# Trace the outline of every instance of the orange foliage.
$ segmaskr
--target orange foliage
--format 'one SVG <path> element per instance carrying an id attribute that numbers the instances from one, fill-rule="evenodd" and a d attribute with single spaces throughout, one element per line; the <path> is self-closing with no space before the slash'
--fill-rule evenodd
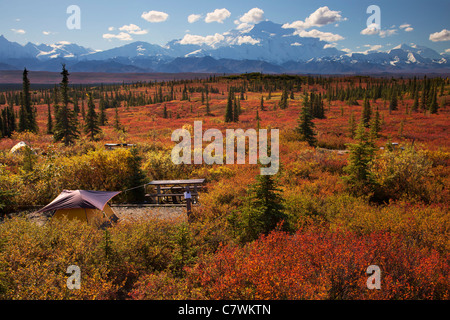
<path id="1" fill-rule="evenodd" d="M 244 247 L 224 246 L 213 256 L 200 262 L 196 267 L 189 270 L 187 278 L 188 285 L 201 291 L 205 299 L 254 299 L 259 300 L 272 299 L 448 299 L 450 295 L 450 268 L 448 255 L 441 255 L 432 250 L 413 248 L 398 237 L 385 233 L 375 233 L 365 236 L 360 236 L 350 232 L 329 232 L 321 230 L 300 230 L 293 235 L 276 231 Z M 381 290 L 368 290 L 366 283 L 369 276 L 365 272 L 370 265 L 378 265 L 381 269 Z"/>

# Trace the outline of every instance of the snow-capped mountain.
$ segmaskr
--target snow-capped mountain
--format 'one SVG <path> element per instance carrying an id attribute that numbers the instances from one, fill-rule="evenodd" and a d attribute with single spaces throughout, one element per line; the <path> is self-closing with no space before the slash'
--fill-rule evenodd
<path id="1" fill-rule="evenodd" d="M 2 60 L 7 59 L 30 58 L 36 58 L 40 60 L 45 60 L 59 58 L 71 59 L 76 58 L 80 58 L 85 55 L 93 54 L 96 51 L 75 44 L 64 41 L 49 45 L 45 44 L 34 44 L 30 42 L 23 46 L 15 42 L 10 42 L 2 35 L 0 38 L 0 57 Z"/>
<path id="2" fill-rule="evenodd" d="M 215 44 L 214 48 L 202 52 L 196 56 L 208 55 L 216 59 L 259 60 L 277 64 L 283 63 L 289 61 L 306 61 L 313 58 L 317 58 L 340 55 L 345 53 L 334 48 L 325 47 L 328 43 L 315 38 L 301 38 L 294 34 L 295 29 L 284 29 L 281 24 L 277 24 L 269 21 L 264 21 L 246 30 L 233 30 L 224 35 L 224 39 Z"/>
<path id="3" fill-rule="evenodd" d="M 21 69 L 25 67 L 31 70 L 59 71 L 61 63 L 65 63 L 71 71 L 134 72 L 197 72 L 220 73 L 261 72 L 272 73 L 312 73 L 329 74 L 333 73 L 428 72 L 450 73 L 450 56 L 446 54 L 442 55 L 434 50 L 423 46 L 402 44 L 387 51 L 369 51 L 361 53 L 346 53 L 335 48 L 327 42 L 311 37 L 301 37 L 295 34 L 295 29 L 283 28 L 283 26 L 269 21 L 265 21 L 241 30 L 236 29 L 222 34 L 217 34 L 205 37 L 187 34 L 181 39 L 173 40 L 162 46 L 145 42 L 135 42 L 111 49 L 98 52 L 72 43 L 60 42 L 51 45 L 27 43 L 23 46 L 0 36 L 0 69 Z"/>

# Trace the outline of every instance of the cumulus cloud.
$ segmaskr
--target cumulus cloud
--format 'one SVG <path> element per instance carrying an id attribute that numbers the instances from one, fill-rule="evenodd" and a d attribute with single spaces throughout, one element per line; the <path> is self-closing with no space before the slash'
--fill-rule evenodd
<path id="1" fill-rule="evenodd" d="M 332 42 L 334 42 L 339 41 L 345 39 L 342 36 L 328 32 L 323 32 L 316 29 L 311 29 L 313 30 L 307 31 L 303 30 L 294 32 L 294 34 L 296 34 L 300 36 L 301 37 L 307 37 L 318 38 L 323 41 Z"/>
<path id="2" fill-rule="evenodd" d="M 134 39 L 130 36 L 130 34 L 124 32 L 120 32 L 120 33 L 116 35 L 114 34 L 103 34 L 103 38 L 108 40 L 117 39 L 123 41 L 130 41 Z"/>
<path id="3" fill-rule="evenodd" d="M 55 33 L 54 32 L 48 31 L 42 31 L 42 34 L 46 35 L 50 35 Z"/>
<path id="4" fill-rule="evenodd" d="M 405 24 L 407 23 L 400 25 L 399 27 L 400 29 L 404 29 L 404 31 L 409 32 L 413 31 L 415 29 L 413 28 L 412 28 L 410 24 Z"/>
<path id="5" fill-rule="evenodd" d="M 379 25 L 374 23 L 375 24 L 371 24 L 364 29 L 360 32 L 363 35 L 374 35 L 379 33 L 380 29 L 379 30 Z"/>
<path id="6" fill-rule="evenodd" d="M 25 30 L 21 29 L 12 29 L 10 30 L 17 34 L 25 34 L 26 32 Z"/>
<path id="7" fill-rule="evenodd" d="M 319 8 L 303 21 L 299 20 L 292 23 L 287 23 L 282 26 L 284 28 L 291 28 L 296 29 L 299 31 L 311 28 L 312 27 L 321 27 L 330 24 L 335 23 L 346 20 L 346 18 L 342 18 L 341 11 L 336 11 L 330 10 L 328 6 L 324 6 Z"/>
<path id="8" fill-rule="evenodd" d="M 234 21 L 235 24 L 238 25 L 237 28 L 239 30 L 246 30 L 244 29 L 251 30 L 253 27 L 253 25 L 263 20 L 264 18 L 264 11 L 261 9 L 256 7 L 251 9 L 237 20 Z"/>
<path id="9" fill-rule="evenodd" d="M 198 21 L 201 17 L 201 15 L 199 14 L 192 14 L 188 16 L 188 22 L 190 23 L 194 23 Z"/>
<path id="10" fill-rule="evenodd" d="M 365 52 L 371 51 L 375 51 L 379 50 L 384 46 L 382 45 L 363 45 L 368 48 L 370 48 Z"/>
<path id="11" fill-rule="evenodd" d="M 221 9 L 216 9 L 212 12 L 208 13 L 205 19 L 205 21 L 206 23 L 210 23 L 214 22 L 223 23 L 223 21 L 231 16 L 231 12 L 224 8 Z"/>
<path id="12" fill-rule="evenodd" d="M 140 35 L 147 34 L 148 32 L 147 30 L 143 30 L 138 26 L 134 24 L 128 24 L 130 25 L 125 25 L 119 28 L 120 31 L 126 32 L 130 34 Z"/>
<path id="13" fill-rule="evenodd" d="M 378 25 L 376 24 L 371 24 L 366 28 L 361 31 L 360 34 L 365 35 L 377 35 L 377 34 L 382 38 L 386 38 L 384 37 L 391 36 L 397 34 L 397 29 L 395 29 L 395 26 L 393 26 L 389 29 L 384 30 L 380 29 Z"/>
<path id="14" fill-rule="evenodd" d="M 114 31 L 115 29 L 115 27 L 112 27 L 112 26 L 108 28 L 108 31 Z"/>
<path id="15" fill-rule="evenodd" d="M 323 49 L 334 48 L 338 45 L 335 43 L 329 43 L 324 45 Z"/>
<path id="16" fill-rule="evenodd" d="M 203 45 L 205 44 L 209 46 L 213 46 L 218 43 L 224 40 L 226 38 L 221 34 L 216 33 L 215 35 L 204 36 L 187 34 L 179 41 L 180 44 L 185 45 L 191 44 L 198 45 Z"/>
<path id="17" fill-rule="evenodd" d="M 397 29 L 390 29 L 386 30 L 380 30 L 379 32 L 379 36 L 382 38 L 386 38 L 384 37 L 391 36 L 397 34 Z"/>
<path id="18" fill-rule="evenodd" d="M 429 40 L 430 40 L 434 42 L 445 41 L 450 41 L 450 30 L 444 29 L 439 32 L 438 32 L 431 34 L 430 33 Z"/>
<path id="19" fill-rule="evenodd" d="M 260 40 L 255 39 L 250 36 L 240 36 L 236 38 L 235 43 L 239 44 L 237 45 L 248 44 L 255 45 L 261 42 L 260 41 Z"/>
<path id="20" fill-rule="evenodd" d="M 152 11 L 147 12 L 143 12 L 143 14 L 141 16 L 143 19 L 149 22 L 154 23 L 158 23 L 163 22 L 167 20 L 169 16 L 167 13 L 158 11 L 150 10 Z"/>
<path id="21" fill-rule="evenodd" d="M 261 9 L 256 7 L 254 8 L 253 8 L 243 15 L 239 20 L 243 23 L 257 23 L 263 20 L 264 18 L 264 11 Z"/>

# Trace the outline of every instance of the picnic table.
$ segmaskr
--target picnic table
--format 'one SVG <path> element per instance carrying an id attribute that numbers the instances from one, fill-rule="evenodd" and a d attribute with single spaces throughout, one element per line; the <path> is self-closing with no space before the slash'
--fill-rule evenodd
<path id="1" fill-rule="evenodd" d="M 198 203 L 199 197 L 199 191 L 202 191 L 205 187 L 203 185 L 206 179 L 192 179 L 190 180 L 157 180 L 151 182 L 146 185 L 146 191 L 151 188 L 151 192 L 146 192 L 146 197 L 150 198 L 152 203 L 163 204 L 184 204 L 186 200 L 183 194 L 189 190 L 192 199 L 192 203 Z"/>

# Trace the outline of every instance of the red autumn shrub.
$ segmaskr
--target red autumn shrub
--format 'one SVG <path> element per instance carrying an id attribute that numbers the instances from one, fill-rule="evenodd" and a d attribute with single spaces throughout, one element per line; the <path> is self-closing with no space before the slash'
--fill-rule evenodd
<path id="1" fill-rule="evenodd" d="M 187 278 L 190 286 L 194 288 L 201 288 L 203 298 L 210 299 L 344 299 L 449 299 L 450 289 L 448 255 L 441 256 L 436 251 L 414 247 L 386 233 L 373 233 L 367 236 L 359 236 L 350 232 L 331 232 L 317 230 L 302 230 L 293 235 L 276 231 L 244 247 L 232 246 L 223 246 L 211 259 L 203 260 L 195 267 L 189 270 Z M 370 265 L 378 265 L 381 269 L 381 290 L 369 290 L 366 285 L 369 275 L 365 272 Z"/>

